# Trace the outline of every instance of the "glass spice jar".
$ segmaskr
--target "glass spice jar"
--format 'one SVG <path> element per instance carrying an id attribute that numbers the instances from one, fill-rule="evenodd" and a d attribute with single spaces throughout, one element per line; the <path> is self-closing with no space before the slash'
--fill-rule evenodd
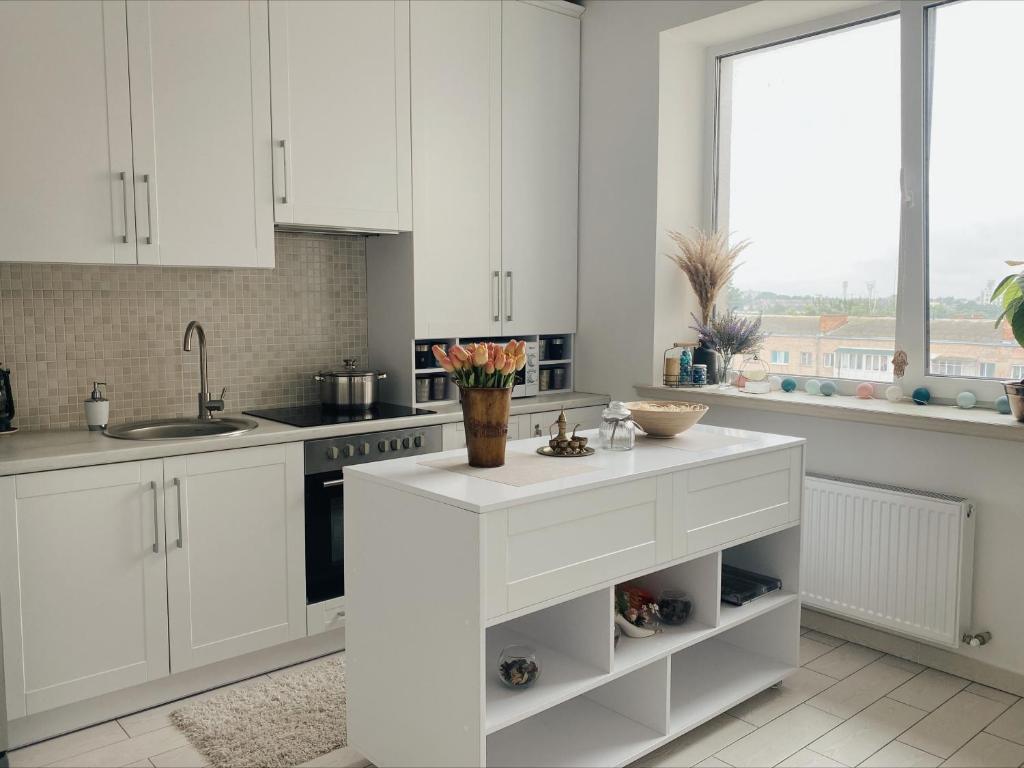
<path id="1" fill-rule="evenodd" d="M 527 645 L 511 645 L 502 649 L 498 661 L 498 670 L 500 679 L 507 687 L 515 689 L 523 689 L 528 688 L 534 684 L 539 676 L 540 669 L 535 650 Z"/>
<path id="2" fill-rule="evenodd" d="M 631 417 L 631 413 L 621 401 L 613 401 L 602 411 L 602 421 L 599 428 L 599 446 L 607 450 L 626 451 L 633 449 L 635 444 L 636 432 L 635 424 Z"/>

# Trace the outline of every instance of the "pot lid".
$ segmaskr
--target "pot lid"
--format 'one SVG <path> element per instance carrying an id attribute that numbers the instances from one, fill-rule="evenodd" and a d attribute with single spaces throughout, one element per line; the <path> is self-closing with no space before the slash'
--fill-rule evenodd
<path id="1" fill-rule="evenodd" d="M 374 376 L 378 375 L 378 371 L 358 369 L 358 359 L 343 359 L 344 367 L 341 371 L 320 371 L 318 375 L 345 378 L 351 377 Z"/>

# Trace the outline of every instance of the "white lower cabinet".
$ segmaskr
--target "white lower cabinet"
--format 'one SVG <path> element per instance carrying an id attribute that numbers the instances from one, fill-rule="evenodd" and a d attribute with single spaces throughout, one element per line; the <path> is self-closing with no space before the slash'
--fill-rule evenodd
<path id="1" fill-rule="evenodd" d="M 8 718 L 15 719 L 150 681 L 178 672 L 305 636 L 303 533 L 303 462 L 301 442 L 0 478 L 0 580 Z"/>

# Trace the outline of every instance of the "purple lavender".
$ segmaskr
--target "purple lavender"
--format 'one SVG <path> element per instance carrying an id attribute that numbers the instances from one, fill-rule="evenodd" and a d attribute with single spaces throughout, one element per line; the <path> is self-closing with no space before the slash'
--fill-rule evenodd
<path id="1" fill-rule="evenodd" d="M 762 347 L 768 336 L 762 329 L 762 316 L 747 316 L 736 313 L 731 309 L 724 313 L 714 315 L 707 323 L 703 323 L 691 313 L 694 324 L 690 327 L 698 333 L 699 339 L 728 358 L 733 355 L 757 352 Z"/>

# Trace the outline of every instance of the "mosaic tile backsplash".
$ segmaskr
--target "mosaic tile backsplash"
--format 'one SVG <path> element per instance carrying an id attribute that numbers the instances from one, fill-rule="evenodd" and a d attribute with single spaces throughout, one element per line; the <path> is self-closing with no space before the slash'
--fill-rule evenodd
<path id="1" fill-rule="evenodd" d="M 23 430 L 85 429 L 83 406 L 94 380 L 106 381 L 112 422 L 195 414 L 199 383 L 198 344 L 189 354 L 182 350 L 184 327 L 194 318 L 204 326 L 207 335 L 210 389 L 216 397 L 225 385 L 227 411 L 315 402 L 319 391 L 311 376 L 319 370 L 340 368 L 343 358 L 357 358 L 365 365 L 367 354 L 365 240 L 362 236 L 280 233 L 275 234 L 276 266 L 273 270 L 26 264 L 0 263 L 0 364 L 11 369 L 16 411 L 14 424 Z"/>

